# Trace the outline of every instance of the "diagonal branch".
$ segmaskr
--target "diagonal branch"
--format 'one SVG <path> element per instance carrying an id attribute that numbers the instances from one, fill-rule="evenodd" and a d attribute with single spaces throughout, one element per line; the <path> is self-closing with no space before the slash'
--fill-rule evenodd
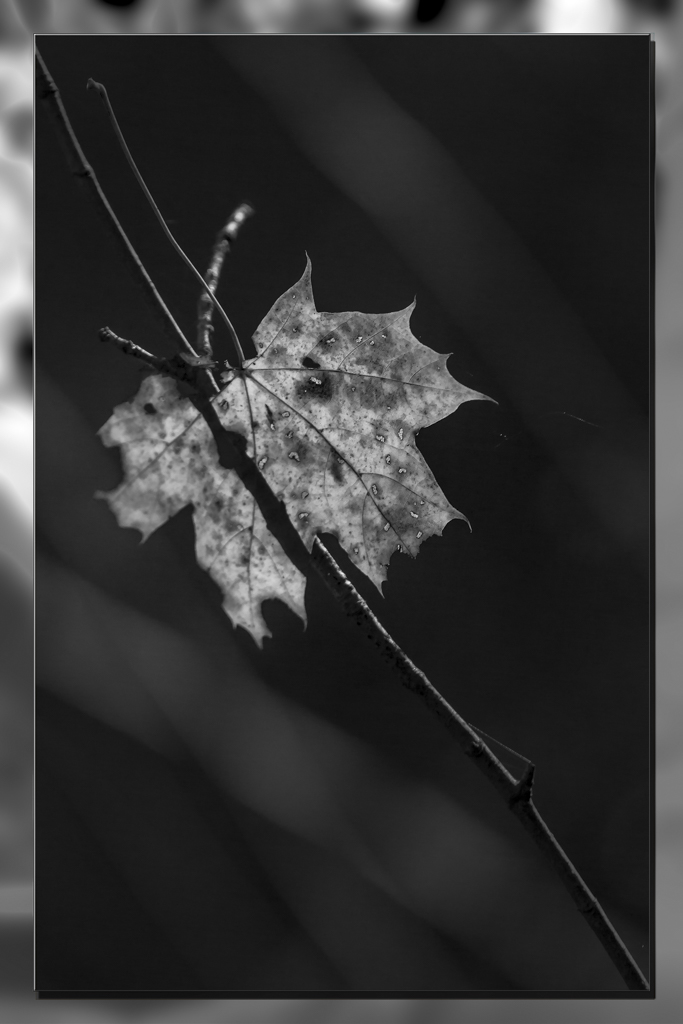
<path id="1" fill-rule="evenodd" d="M 296 567 L 309 579 L 318 574 L 346 614 L 353 618 L 393 668 L 401 684 L 419 696 L 425 706 L 446 728 L 464 753 L 471 758 L 495 789 L 553 867 L 630 990 L 649 991 L 648 983 L 596 899 L 546 825 L 532 800 L 534 766 L 529 764 L 521 779 L 516 781 L 472 727 L 463 720 L 387 632 L 318 537 L 310 553 L 290 520 L 283 502 L 279 501 L 246 451 L 246 441 L 242 435 L 226 431 L 221 424 L 211 399 L 209 374 L 202 371 L 202 359 L 190 359 L 183 358 L 183 368 L 173 371 L 173 360 L 166 361 L 166 369 L 193 386 L 192 400 L 205 419 L 215 440 L 221 465 L 236 472 L 257 503 L 271 532 Z M 53 84 L 40 94 L 52 104 L 60 136 L 68 137 L 67 155 L 76 174 L 87 174 L 95 187 L 88 192 L 112 220 L 110 227 L 121 236 L 122 250 L 135 273 L 139 273 L 141 265 L 99 188 L 92 170 L 85 162 Z M 151 356 L 128 341 L 118 346 L 142 359 Z M 161 301 L 155 289 L 150 294 L 155 304 Z M 52 82 L 38 57 L 45 81 Z M 115 341 L 112 331 L 107 333 L 106 340 Z"/>
<path id="2" fill-rule="evenodd" d="M 648 983 L 600 905 L 542 818 L 531 797 L 534 766 L 529 764 L 520 781 L 516 781 L 475 731 L 448 703 L 387 632 L 318 537 L 310 554 L 289 518 L 284 504 L 277 499 L 255 464 L 246 453 L 246 442 L 242 436 L 224 430 L 211 402 L 202 396 L 195 404 L 205 417 L 217 444 L 221 466 L 235 470 L 258 504 L 270 530 L 292 561 L 309 580 L 313 572 L 321 576 L 327 587 L 347 615 L 354 619 L 363 632 L 392 666 L 402 684 L 421 698 L 426 707 L 446 728 L 462 750 L 475 764 L 493 786 L 551 864 L 629 988 L 633 990 L 648 990 Z"/>

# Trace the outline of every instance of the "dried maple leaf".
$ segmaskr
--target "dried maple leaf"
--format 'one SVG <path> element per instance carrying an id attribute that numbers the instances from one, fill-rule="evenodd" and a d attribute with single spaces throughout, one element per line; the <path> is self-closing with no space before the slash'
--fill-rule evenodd
<path id="1" fill-rule="evenodd" d="M 464 401 L 487 398 L 453 380 L 446 367 L 447 357 L 419 344 L 408 326 L 414 303 L 399 312 L 378 315 L 355 312 L 323 313 L 314 309 L 309 259 L 303 277 L 278 300 L 253 335 L 257 356 L 223 375 L 223 389 L 212 401 L 223 428 L 245 436 L 248 451 L 310 551 L 317 532 L 335 535 L 353 562 L 381 589 L 392 553 L 402 550 L 414 557 L 424 539 L 441 532 L 450 519 L 465 517 L 450 505 L 416 446 L 416 431 L 453 413 Z M 122 448 L 125 473 L 123 484 L 105 496 L 120 525 L 140 529 L 144 539 L 186 504 L 193 504 L 198 562 L 221 586 L 225 610 L 233 622 L 248 630 L 259 645 L 270 632 L 261 613 L 261 602 L 277 596 L 305 621 L 304 576 L 294 567 L 269 529 L 256 503 L 235 472 L 220 466 L 216 446 L 205 420 L 169 377 L 149 376 L 132 402 L 118 407 L 99 433 L 105 445 Z"/>

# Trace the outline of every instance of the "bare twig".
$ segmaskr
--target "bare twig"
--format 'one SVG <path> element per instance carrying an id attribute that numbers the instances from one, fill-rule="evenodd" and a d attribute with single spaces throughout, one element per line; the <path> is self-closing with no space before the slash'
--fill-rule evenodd
<path id="1" fill-rule="evenodd" d="M 170 376 L 179 381 L 196 387 L 198 382 L 198 372 L 202 370 L 207 371 L 216 366 L 214 362 L 206 357 L 191 356 L 181 352 L 170 358 L 160 357 L 148 352 L 133 341 L 121 337 L 107 327 L 99 329 L 98 335 L 100 340 L 112 344 L 126 355 L 131 356 L 140 361 L 158 373 Z M 206 373 L 204 380 L 208 378 L 210 391 L 213 395 L 218 389 L 210 373 Z"/>
<path id="2" fill-rule="evenodd" d="M 196 354 L 161 297 L 115 215 L 99 184 L 92 168 L 86 159 L 65 112 L 58 90 L 38 51 L 36 50 L 37 71 L 36 92 L 49 112 L 72 174 L 86 189 L 112 238 L 124 257 L 124 264 L 131 270 L 134 281 L 143 287 L 145 294 L 152 300 L 150 304 L 153 311 L 157 316 L 165 333 L 175 345 L 192 355 Z"/>
<path id="3" fill-rule="evenodd" d="M 261 510 L 269 529 L 293 563 L 309 580 L 314 572 L 319 574 L 346 614 L 353 618 L 394 669 L 403 685 L 419 696 L 429 711 L 444 725 L 466 755 L 470 757 L 496 790 L 552 865 L 630 990 L 648 991 L 648 983 L 593 895 L 546 825 L 531 799 L 534 766 L 529 763 L 520 781 L 516 781 L 471 726 L 460 717 L 387 632 L 318 537 L 310 553 L 286 512 L 285 506 L 275 495 L 246 451 L 246 441 L 242 435 L 225 430 L 220 422 L 211 397 L 207 392 L 207 379 L 199 370 L 203 359 L 185 359 L 181 378 L 195 385 L 192 401 L 205 418 L 215 440 L 221 465 L 235 470 Z M 139 347 L 119 339 L 120 346 L 143 358 Z M 66 122 L 60 129 L 63 133 L 69 124 L 60 103 L 57 114 Z M 129 243 L 122 247 L 126 258 L 131 259 L 132 248 Z M 99 205 L 101 192 L 98 185 L 94 195 Z M 106 340 L 115 340 L 114 332 L 107 332 Z M 115 231 L 124 232 L 114 218 Z M 174 372 L 171 360 L 165 363 Z M 179 365 L 174 375 L 181 375 Z M 87 171 L 95 182 L 93 171 Z"/>
<path id="4" fill-rule="evenodd" d="M 158 372 L 167 372 L 168 364 L 168 360 L 148 352 L 132 341 L 123 338 L 116 334 L 109 327 L 104 327 L 99 330 L 98 335 L 101 341 L 110 343 L 114 345 L 125 354 L 133 356 Z"/>
<path id="5" fill-rule="evenodd" d="M 393 667 L 403 685 L 419 696 L 427 708 L 447 729 L 465 754 L 470 757 L 503 799 L 551 864 L 617 969 L 629 989 L 647 991 L 648 983 L 600 905 L 549 829 L 530 797 L 535 767 L 530 763 L 518 783 L 471 726 L 460 717 L 387 632 L 321 541 L 317 537 L 310 555 L 300 535 L 291 522 L 284 505 L 274 494 L 254 463 L 246 453 L 246 441 L 241 435 L 225 431 L 220 423 L 212 402 L 203 396 L 198 396 L 195 403 L 206 419 L 217 446 L 221 465 L 236 472 L 257 503 L 270 530 L 290 559 L 309 580 L 313 571 L 319 574 L 346 614 L 353 618 L 367 637 Z"/>
<path id="6" fill-rule="evenodd" d="M 225 257 L 230 250 L 231 243 L 235 240 L 242 225 L 254 212 L 252 207 L 246 203 L 242 203 L 235 209 L 222 229 L 217 235 L 208 269 L 205 275 L 205 281 L 208 287 L 201 295 L 198 304 L 198 316 L 197 347 L 200 354 L 212 356 L 211 334 L 213 330 L 212 319 L 214 305 L 208 292 L 213 296 L 216 290 Z"/>
<path id="7" fill-rule="evenodd" d="M 130 152 L 115 115 L 104 86 L 90 78 L 87 84 L 87 88 L 96 90 L 102 101 L 123 152 L 145 196 L 166 236 L 182 259 L 203 286 L 204 279 L 174 237 L 167 225 L 144 181 Z M 226 324 L 236 351 L 240 365 L 246 360 L 236 332 L 227 314 L 213 293 L 209 291 L 204 293 L 209 295 L 209 300 L 216 308 Z"/>

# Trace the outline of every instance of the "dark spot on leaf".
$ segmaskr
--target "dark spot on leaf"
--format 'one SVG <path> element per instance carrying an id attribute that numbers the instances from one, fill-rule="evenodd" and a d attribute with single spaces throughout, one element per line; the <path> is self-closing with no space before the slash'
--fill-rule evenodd
<path id="1" fill-rule="evenodd" d="M 299 383 L 295 390 L 295 395 L 297 399 L 303 402 L 307 400 L 313 399 L 324 402 L 330 401 L 334 394 L 334 386 L 331 375 L 323 373 L 313 378 L 310 377 Z"/>
<path id="2" fill-rule="evenodd" d="M 333 447 L 331 450 L 332 457 L 328 464 L 334 480 L 338 483 L 342 483 L 343 479 L 343 468 L 344 461 L 338 454 Z"/>
<path id="3" fill-rule="evenodd" d="M 320 367 L 320 363 L 317 362 L 310 357 L 306 356 L 302 361 L 302 365 L 307 368 L 316 369 Z"/>
<path id="4" fill-rule="evenodd" d="M 155 406 L 151 403 L 145 403 L 143 407 L 144 412 L 148 415 L 154 415 L 157 411 Z"/>

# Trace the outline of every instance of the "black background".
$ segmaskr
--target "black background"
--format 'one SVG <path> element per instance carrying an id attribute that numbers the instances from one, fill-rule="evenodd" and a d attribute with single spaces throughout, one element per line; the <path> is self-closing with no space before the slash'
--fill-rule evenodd
<path id="1" fill-rule="evenodd" d="M 499 403 L 472 403 L 420 435 L 419 445 L 449 500 L 470 519 L 425 544 L 417 561 L 394 559 L 383 599 L 350 570 L 384 624 L 461 714 L 537 764 L 536 803 L 645 971 L 648 963 L 650 738 L 648 538 L 649 276 L 649 45 L 646 37 L 225 38 L 41 37 L 37 41 L 100 183 L 184 331 L 193 334 L 197 287 L 163 238 L 136 186 L 86 79 L 103 81 L 146 182 L 186 253 L 203 269 L 215 234 L 232 207 L 247 198 L 257 209 L 229 258 L 219 293 L 244 344 L 276 298 L 300 276 L 309 252 L 318 309 L 400 310 L 418 296 L 411 327 L 423 344 L 451 353 L 450 373 Z M 611 991 L 622 986 L 601 948 L 496 796 L 318 586 L 308 584 L 308 630 L 279 604 L 265 609 L 274 634 L 261 651 L 223 616 L 217 588 L 195 564 L 189 509 L 141 546 L 92 495 L 117 486 L 121 463 L 94 436 L 116 405 L 133 397 L 141 369 L 96 340 L 104 324 L 158 353 L 171 351 L 85 194 L 68 172 L 45 112 L 37 109 L 36 141 L 38 670 L 37 781 L 37 984 L 42 989 L 192 989 L 350 991 Z M 367 855 L 391 887 L 374 882 Z"/>

